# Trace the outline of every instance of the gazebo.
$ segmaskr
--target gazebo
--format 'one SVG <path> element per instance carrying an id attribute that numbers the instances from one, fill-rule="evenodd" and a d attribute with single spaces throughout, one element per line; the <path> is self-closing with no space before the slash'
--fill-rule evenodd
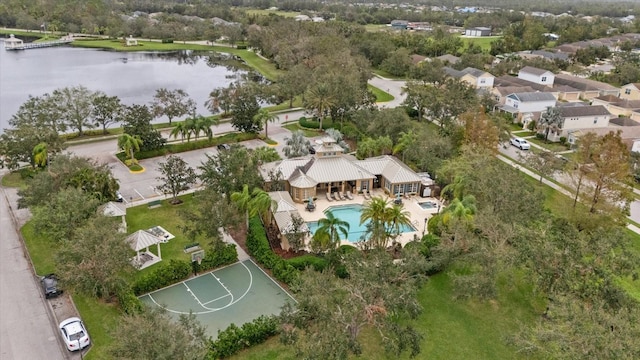
<path id="1" fill-rule="evenodd" d="M 127 38 L 126 39 L 126 46 L 138 46 L 138 44 L 137 39 L 133 38 L 133 36 L 131 35 Z"/>
<path id="2" fill-rule="evenodd" d="M 111 217 L 116 217 L 120 216 L 122 220 L 122 224 L 120 230 L 122 232 L 126 232 L 127 225 L 126 220 L 126 208 L 123 204 L 116 202 L 111 201 L 103 205 L 98 209 L 106 216 Z"/>
<path id="3" fill-rule="evenodd" d="M 24 46 L 23 40 L 16 38 L 15 38 L 14 34 L 10 34 L 9 38 L 5 39 L 4 43 L 5 45 L 5 49 L 18 49 L 23 47 L 21 46 Z"/>
<path id="4" fill-rule="evenodd" d="M 141 269 L 161 261 L 161 251 L 160 247 L 161 239 L 145 230 L 139 230 L 125 238 L 128 244 L 129 243 L 132 249 L 136 251 L 136 259 Z M 157 257 L 149 252 L 149 247 L 155 244 L 157 247 Z M 141 250 L 144 250 L 145 254 L 141 254 Z"/>

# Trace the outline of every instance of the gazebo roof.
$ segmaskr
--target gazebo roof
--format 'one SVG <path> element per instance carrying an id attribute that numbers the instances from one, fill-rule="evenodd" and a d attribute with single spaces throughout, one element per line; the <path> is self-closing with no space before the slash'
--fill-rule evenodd
<path id="1" fill-rule="evenodd" d="M 105 204 L 100 207 L 100 211 L 106 216 L 115 217 L 122 216 L 126 216 L 126 207 L 124 207 L 121 203 L 113 202 L 113 201 Z"/>
<path id="2" fill-rule="evenodd" d="M 143 230 L 139 230 L 134 233 L 128 236 L 126 240 L 135 251 L 139 251 L 144 249 L 152 245 L 158 244 L 161 240 L 161 239 L 152 234 L 147 231 Z"/>

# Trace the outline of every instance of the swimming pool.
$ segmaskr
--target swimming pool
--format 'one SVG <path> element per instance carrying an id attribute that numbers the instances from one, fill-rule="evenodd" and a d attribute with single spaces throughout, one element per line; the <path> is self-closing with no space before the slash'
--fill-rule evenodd
<path id="1" fill-rule="evenodd" d="M 426 201 L 428 202 L 423 202 L 418 204 L 424 209 L 434 209 L 437 207 L 437 203 L 436 203 L 432 201 Z"/>
<path id="2" fill-rule="evenodd" d="M 353 243 L 360 241 L 362 236 L 365 235 L 367 223 L 360 224 L 360 218 L 363 205 L 354 204 L 352 205 L 333 206 L 328 208 L 323 212 L 332 212 L 335 217 L 340 219 L 349 223 L 349 230 L 347 240 Z M 314 234 L 318 227 L 318 221 L 306 222 L 312 235 Z M 405 225 L 400 228 L 401 233 L 417 231 L 412 225 Z"/>

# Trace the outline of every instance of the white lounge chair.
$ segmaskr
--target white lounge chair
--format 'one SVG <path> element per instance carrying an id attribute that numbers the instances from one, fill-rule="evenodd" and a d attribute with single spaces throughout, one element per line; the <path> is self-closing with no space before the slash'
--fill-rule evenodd
<path id="1" fill-rule="evenodd" d="M 329 192 L 326 192 L 326 197 L 329 202 L 332 202 L 333 200 Z"/>
<path id="2" fill-rule="evenodd" d="M 364 190 L 363 191 L 363 195 L 365 198 L 366 199 L 370 199 L 370 194 L 368 190 L 366 189 Z"/>
<path id="3" fill-rule="evenodd" d="M 353 200 L 353 197 L 350 191 L 346 191 L 345 195 L 347 199 L 352 200 Z"/>
<path id="4" fill-rule="evenodd" d="M 339 195 L 340 200 L 344 201 L 346 199 L 341 192 L 338 192 L 338 197 Z"/>

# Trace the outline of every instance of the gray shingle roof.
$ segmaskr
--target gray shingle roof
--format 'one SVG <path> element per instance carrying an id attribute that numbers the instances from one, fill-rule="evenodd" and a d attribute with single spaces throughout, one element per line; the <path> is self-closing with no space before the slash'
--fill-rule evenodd
<path id="1" fill-rule="evenodd" d="M 584 91 L 599 91 L 603 90 L 610 91 L 618 90 L 618 88 L 608 84 L 588 79 L 585 79 L 565 74 L 557 74 L 555 77 L 555 84 L 567 85 Z"/>
<path id="2" fill-rule="evenodd" d="M 522 102 L 530 102 L 549 101 L 554 100 L 555 102 L 555 97 L 551 93 L 541 92 L 526 92 L 522 93 L 515 93 L 508 96 L 518 100 Z"/>
<path id="3" fill-rule="evenodd" d="M 420 182 L 421 178 L 416 173 L 403 163 L 393 157 L 388 155 L 386 155 L 358 161 L 358 165 L 374 175 L 381 175 L 393 183 L 401 183 Z"/>
<path id="4" fill-rule="evenodd" d="M 548 86 L 540 84 L 530 81 L 507 75 L 505 75 L 495 78 L 494 83 L 494 87 L 507 86 L 529 86 L 537 91 L 546 92 L 551 92 L 554 90 Z"/>
<path id="5" fill-rule="evenodd" d="M 544 69 L 541 69 L 529 66 L 525 66 L 518 72 L 522 72 L 531 74 L 539 76 L 544 74 L 547 73 L 553 73 L 549 71 Z"/>
<path id="6" fill-rule="evenodd" d="M 612 115 L 604 106 L 600 105 L 595 106 L 582 106 L 560 107 L 560 112 L 564 118 L 569 117 L 578 117 L 593 116 L 597 116 Z"/>

